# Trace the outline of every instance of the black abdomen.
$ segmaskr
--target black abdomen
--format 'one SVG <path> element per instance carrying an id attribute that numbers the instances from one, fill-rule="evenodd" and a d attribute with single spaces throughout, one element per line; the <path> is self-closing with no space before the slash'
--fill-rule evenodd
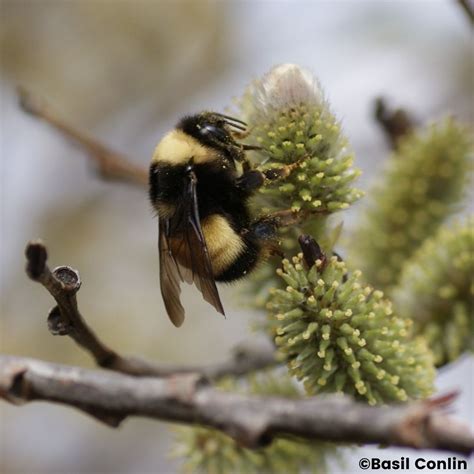
<path id="1" fill-rule="evenodd" d="M 212 214 L 222 214 L 230 219 L 233 227 L 237 230 L 250 224 L 250 217 L 247 207 L 247 197 L 242 195 L 235 183 L 236 173 L 234 168 L 230 166 L 226 160 L 215 160 L 215 161 L 192 165 L 197 178 L 197 195 L 200 220 Z M 184 199 L 190 199 L 185 195 L 187 179 L 186 165 L 173 165 L 155 162 L 150 166 L 149 185 L 149 196 L 152 203 L 156 208 L 159 203 L 170 205 L 178 205 Z"/>

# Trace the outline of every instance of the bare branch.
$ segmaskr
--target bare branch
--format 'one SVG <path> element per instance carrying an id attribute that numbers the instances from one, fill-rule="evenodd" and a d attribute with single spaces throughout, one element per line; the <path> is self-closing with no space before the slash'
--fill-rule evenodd
<path id="1" fill-rule="evenodd" d="M 98 365 L 104 368 L 136 376 L 165 376 L 174 374 L 197 373 L 210 379 L 214 379 L 229 375 L 237 376 L 276 364 L 274 349 L 270 343 L 253 346 L 248 344 L 237 348 L 231 358 L 227 361 L 202 367 L 186 366 L 157 365 L 138 358 L 121 356 L 101 341 L 87 324 L 78 308 L 76 294 L 81 284 L 79 273 L 70 267 L 63 266 L 55 268 L 52 272 L 47 265 L 47 249 L 41 241 L 35 241 L 28 244 L 25 252 L 27 259 L 26 272 L 31 279 L 40 283 L 46 288 L 56 301 L 57 306 L 53 307 L 48 316 L 48 328 L 53 335 L 68 335 L 81 347 L 91 353 Z"/>
<path id="2" fill-rule="evenodd" d="M 148 181 L 148 172 L 146 168 L 135 164 L 123 155 L 108 148 L 96 140 L 71 126 L 58 117 L 40 100 L 24 88 L 19 87 L 18 92 L 20 104 L 24 111 L 35 117 L 42 119 L 51 125 L 65 137 L 71 140 L 85 150 L 96 167 L 98 173 L 103 179 L 110 180 L 116 180 L 133 184 L 142 187 L 147 185 Z"/>
<path id="3" fill-rule="evenodd" d="M 205 425 L 225 432 L 243 445 L 254 448 L 267 444 L 276 435 L 293 435 L 310 439 L 321 439 L 340 442 L 373 443 L 424 449 L 444 450 L 466 454 L 474 452 L 474 437 L 467 427 L 440 412 L 439 408 L 451 401 L 451 396 L 428 402 L 415 402 L 401 405 L 374 407 L 359 403 L 344 395 L 329 395 L 296 400 L 276 397 L 263 397 L 232 393 L 214 389 L 199 376 L 191 374 L 162 378 L 135 378 L 126 375 L 54 364 L 32 359 L 2 355 L 0 359 L 0 397 L 18 405 L 33 400 L 43 400 L 75 407 L 112 426 L 118 426 L 127 416 L 141 416 L 176 422 Z"/>
<path id="4" fill-rule="evenodd" d="M 462 9 L 469 20 L 471 24 L 471 27 L 474 23 L 474 7 L 472 4 L 472 0 L 457 0 L 457 2 Z"/>
<path id="5" fill-rule="evenodd" d="M 392 109 L 387 106 L 385 100 L 382 98 L 377 98 L 374 105 L 374 117 L 385 133 L 391 147 L 395 149 L 397 148 L 397 144 L 401 137 L 411 132 L 414 127 L 414 121 L 404 109 Z"/>
<path id="6" fill-rule="evenodd" d="M 253 343 L 248 342 L 237 346 L 233 349 L 231 358 L 224 362 L 212 364 L 202 367 L 176 367 L 168 373 L 168 375 L 182 373 L 187 373 L 192 372 L 200 374 L 206 378 L 211 380 L 215 380 L 227 376 L 241 376 L 277 365 L 278 361 L 276 357 L 274 345 L 268 340 L 262 340 L 257 343 Z"/>

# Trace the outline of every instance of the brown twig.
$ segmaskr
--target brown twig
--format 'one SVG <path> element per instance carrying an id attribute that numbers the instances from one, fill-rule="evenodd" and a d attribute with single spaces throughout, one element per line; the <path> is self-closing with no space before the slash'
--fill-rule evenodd
<path id="1" fill-rule="evenodd" d="M 469 20 L 472 26 L 473 23 L 474 25 L 474 6 L 472 5 L 472 1 L 468 0 L 456 0 L 459 5 L 463 10 Z"/>
<path id="2" fill-rule="evenodd" d="M 118 426 L 127 416 L 140 416 L 190 424 L 200 424 L 223 431 L 247 447 L 256 448 L 267 444 L 276 435 L 291 435 L 309 439 L 321 439 L 340 442 L 373 443 L 424 449 L 444 450 L 465 454 L 474 452 L 474 436 L 465 425 L 453 420 L 438 410 L 446 401 L 418 402 L 392 406 L 372 407 L 341 395 L 318 396 L 299 400 L 238 394 L 215 389 L 198 376 L 190 374 L 163 378 L 136 378 L 126 375 L 54 364 L 32 359 L 2 355 L 0 359 L 0 397 L 16 404 L 37 400 L 59 403 L 78 408 L 111 426 Z"/>
<path id="3" fill-rule="evenodd" d="M 83 148 L 88 154 L 93 163 L 96 165 L 96 169 L 101 178 L 108 180 L 116 180 L 129 183 L 143 187 L 147 185 L 148 181 L 148 172 L 146 168 L 133 163 L 123 155 L 112 150 L 102 144 L 89 136 L 66 123 L 50 110 L 48 106 L 24 88 L 19 87 L 18 92 L 20 104 L 24 111 L 35 117 L 42 119 L 51 125 L 64 136 Z"/>
<path id="4" fill-rule="evenodd" d="M 392 109 L 387 106 L 385 100 L 382 98 L 377 98 L 374 107 L 374 116 L 377 122 L 378 122 L 385 133 L 391 147 L 396 149 L 400 138 L 412 131 L 414 127 L 414 121 L 404 109 Z"/>
<path id="5" fill-rule="evenodd" d="M 27 259 L 26 271 L 31 279 L 42 284 L 54 298 L 57 304 L 50 312 L 48 318 L 48 325 L 50 332 L 54 335 L 68 335 L 81 347 L 90 352 L 98 365 L 104 368 L 136 376 L 165 376 L 173 374 L 196 373 L 211 379 L 215 379 L 228 375 L 239 376 L 252 371 L 262 369 L 276 364 L 274 349 L 270 343 L 255 345 L 248 344 L 237 347 L 231 358 L 226 361 L 202 367 L 192 366 L 185 366 L 157 365 L 135 357 L 124 357 L 108 347 L 98 338 L 83 318 L 78 307 L 76 296 L 81 284 L 79 273 L 75 270 L 67 266 L 58 267 L 51 271 L 47 265 L 47 249 L 41 241 L 33 241 L 28 244 L 25 252 Z"/>

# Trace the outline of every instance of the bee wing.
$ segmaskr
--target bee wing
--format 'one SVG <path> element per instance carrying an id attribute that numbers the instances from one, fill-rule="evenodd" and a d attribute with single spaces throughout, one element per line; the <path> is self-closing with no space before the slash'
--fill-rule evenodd
<path id="1" fill-rule="evenodd" d="M 194 283 L 201 292 L 205 300 L 215 307 L 217 311 L 224 315 L 224 311 L 215 282 L 207 246 L 200 222 L 196 189 L 197 179 L 192 171 L 189 176 L 189 180 L 184 195 L 184 199 L 172 218 L 160 221 L 159 247 L 160 251 L 160 268 L 161 290 L 166 309 L 171 320 L 176 326 L 180 326 L 184 320 L 184 310 L 180 302 L 180 280 L 189 283 Z M 169 238 L 181 237 L 181 241 L 177 251 L 180 258 L 180 264 L 176 259 L 169 244 Z"/>
<path id="2" fill-rule="evenodd" d="M 180 273 L 179 268 L 169 246 L 169 220 L 160 219 L 159 224 L 159 249 L 160 271 L 160 287 L 166 310 L 171 321 L 177 327 L 181 326 L 184 320 L 184 309 L 180 301 L 180 283 L 183 279 Z"/>

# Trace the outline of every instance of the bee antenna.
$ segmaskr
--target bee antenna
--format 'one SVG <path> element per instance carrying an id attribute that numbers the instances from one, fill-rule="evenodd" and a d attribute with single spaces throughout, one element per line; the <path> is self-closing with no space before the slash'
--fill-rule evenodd
<path id="1" fill-rule="evenodd" d="M 245 126 L 237 125 L 239 124 L 232 123 L 228 121 L 225 121 L 225 123 L 232 127 L 242 131 L 246 131 L 246 130 Z"/>
<path id="2" fill-rule="evenodd" d="M 229 116 L 224 114 L 218 113 L 216 112 L 215 114 L 225 119 L 229 122 L 234 122 L 242 125 L 246 127 L 247 125 L 245 122 L 234 117 Z"/>

